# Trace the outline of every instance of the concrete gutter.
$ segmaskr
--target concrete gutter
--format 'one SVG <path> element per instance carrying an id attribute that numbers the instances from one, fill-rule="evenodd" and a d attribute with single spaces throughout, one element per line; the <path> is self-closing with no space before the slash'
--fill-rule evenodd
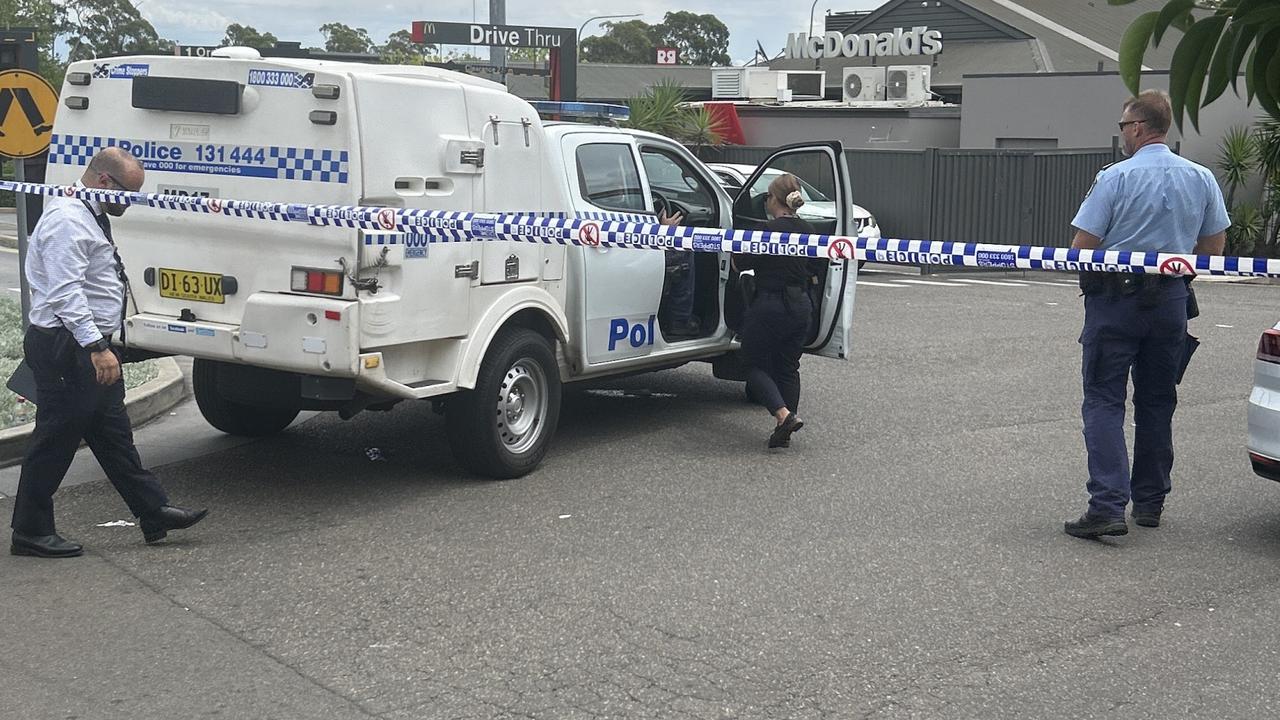
<path id="1" fill-rule="evenodd" d="M 132 424 L 135 428 L 166 412 L 184 398 L 186 393 L 183 374 L 174 358 L 161 358 L 156 361 L 160 371 L 157 377 L 126 392 L 126 409 Z M 19 463 L 23 457 L 28 440 L 34 428 L 34 422 L 21 426 L 0 430 L 0 467 L 5 467 Z"/>

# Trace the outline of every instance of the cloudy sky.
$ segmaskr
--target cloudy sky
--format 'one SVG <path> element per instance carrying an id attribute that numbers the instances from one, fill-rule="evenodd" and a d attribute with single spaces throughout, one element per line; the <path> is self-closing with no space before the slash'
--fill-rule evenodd
<path id="1" fill-rule="evenodd" d="M 306 45 L 322 45 L 319 25 L 334 21 L 367 29 L 375 42 L 382 42 L 393 31 L 408 28 L 412 20 L 458 21 L 487 21 L 489 0 L 420 0 L 414 3 L 397 0 L 271 0 L 222 0 L 214 4 L 204 0 L 134 0 L 141 13 L 151 21 L 161 36 L 186 44 L 216 44 L 228 24 L 235 22 L 273 33 L 282 40 L 299 41 Z M 507 23 L 576 28 L 593 16 L 642 12 L 641 20 L 657 24 L 668 11 L 684 10 L 717 15 L 730 29 L 730 55 L 738 64 L 751 59 L 758 39 L 771 54 L 783 48 L 787 33 L 806 29 L 811 3 L 756 0 L 737 0 L 729 4 L 707 0 L 507 0 Z M 814 14 L 816 27 L 822 27 L 820 18 L 826 10 L 838 11 L 873 9 L 885 0 L 818 0 Z M 585 35 L 601 33 L 598 21 L 587 28 Z"/>

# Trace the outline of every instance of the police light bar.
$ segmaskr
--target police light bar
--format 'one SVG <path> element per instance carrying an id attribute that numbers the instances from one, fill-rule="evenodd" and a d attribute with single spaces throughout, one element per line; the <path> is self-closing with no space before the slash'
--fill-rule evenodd
<path id="1" fill-rule="evenodd" d="M 630 110 L 627 106 L 601 103 L 575 102 L 531 101 L 533 108 L 545 119 L 552 115 L 559 119 L 577 119 L 613 121 L 627 121 L 630 116 Z"/>

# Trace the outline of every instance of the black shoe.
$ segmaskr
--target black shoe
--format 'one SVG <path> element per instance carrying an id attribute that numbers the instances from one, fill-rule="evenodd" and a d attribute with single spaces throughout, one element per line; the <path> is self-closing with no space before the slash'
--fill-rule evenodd
<path id="1" fill-rule="evenodd" d="M 777 426 L 770 436 L 768 442 L 768 447 L 771 448 L 789 447 L 791 434 L 798 431 L 803 427 L 804 423 L 795 413 L 790 413 L 782 423 Z"/>
<path id="2" fill-rule="evenodd" d="M 189 528 L 204 518 L 208 513 L 207 508 L 196 511 L 165 505 L 140 518 L 140 526 L 144 536 L 145 542 L 149 544 L 157 542 L 165 538 L 169 530 L 177 530 Z"/>
<path id="3" fill-rule="evenodd" d="M 1080 538 L 1096 538 L 1102 536 L 1119 536 L 1128 534 L 1128 527 L 1123 517 L 1117 518 L 1107 518 L 1089 515 L 1087 512 L 1075 521 L 1068 521 L 1064 523 L 1064 530 L 1067 534 Z"/>
<path id="4" fill-rule="evenodd" d="M 41 536 L 32 536 L 13 531 L 10 551 L 12 555 L 21 556 L 32 556 L 48 558 L 63 558 L 79 556 L 83 554 L 83 547 L 79 544 L 68 541 L 56 534 Z"/>
<path id="5" fill-rule="evenodd" d="M 1147 512 L 1133 511 L 1132 516 L 1134 521 L 1137 525 L 1145 527 L 1156 528 L 1160 526 L 1161 511 Z"/>

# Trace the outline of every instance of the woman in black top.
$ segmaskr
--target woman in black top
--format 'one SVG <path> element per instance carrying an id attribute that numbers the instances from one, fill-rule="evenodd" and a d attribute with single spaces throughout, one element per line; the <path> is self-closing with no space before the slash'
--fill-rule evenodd
<path id="1" fill-rule="evenodd" d="M 808 333 L 813 309 L 809 288 L 812 281 L 807 258 L 776 255 L 737 255 L 734 262 L 739 270 L 754 269 L 757 292 L 755 299 L 745 313 L 741 333 L 741 352 L 748 369 L 747 384 L 749 392 L 774 415 L 776 425 L 768 441 L 768 448 L 788 447 L 792 434 L 804 425 L 796 413 L 800 394 L 799 362 Z M 764 208 L 771 218 L 766 225 L 767 231 L 789 233 L 814 233 L 815 229 L 807 222 L 795 216 L 795 211 L 804 203 L 798 180 L 792 174 L 783 174 L 770 183 Z"/>

